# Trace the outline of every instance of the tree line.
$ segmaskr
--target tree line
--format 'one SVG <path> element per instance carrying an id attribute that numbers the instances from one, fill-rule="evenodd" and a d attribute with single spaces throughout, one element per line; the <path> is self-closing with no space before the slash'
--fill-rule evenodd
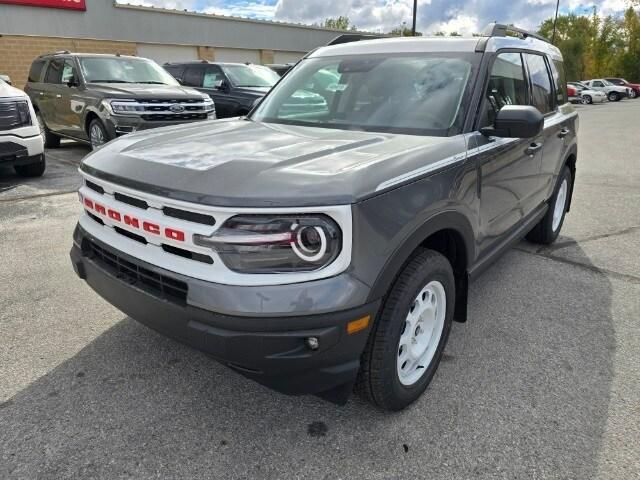
<path id="1" fill-rule="evenodd" d="M 633 82 L 640 82 L 640 12 L 631 7 L 620 17 L 609 16 L 605 17 L 598 16 L 595 7 L 592 15 L 567 14 L 558 16 L 554 44 L 562 51 L 568 81 L 575 81 L 605 77 L 621 77 Z M 348 17 L 343 16 L 335 18 L 327 18 L 319 26 L 356 32 L 357 27 L 351 23 Z M 553 38 L 554 18 L 549 18 L 540 25 L 538 33 L 549 39 Z M 412 31 L 403 25 L 387 32 L 387 34 L 400 36 L 412 36 Z M 445 32 L 434 32 L 434 36 L 445 36 Z M 458 32 L 451 32 L 448 36 L 459 36 Z M 423 35 L 419 31 L 415 35 Z"/>

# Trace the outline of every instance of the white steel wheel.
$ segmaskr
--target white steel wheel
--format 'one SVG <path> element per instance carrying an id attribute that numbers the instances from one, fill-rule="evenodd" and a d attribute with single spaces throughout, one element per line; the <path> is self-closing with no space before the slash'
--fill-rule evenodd
<path id="1" fill-rule="evenodd" d="M 446 295 L 444 287 L 439 281 L 431 281 L 420 291 L 409 309 L 398 345 L 397 366 L 398 377 L 402 385 L 407 386 L 413 385 L 421 379 L 433 359 L 441 339 L 446 317 Z"/>
<path id="2" fill-rule="evenodd" d="M 552 229 L 555 233 L 559 227 L 561 223 L 563 216 L 565 212 L 568 189 L 568 183 L 566 179 L 563 179 L 557 194 L 553 212 Z"/>

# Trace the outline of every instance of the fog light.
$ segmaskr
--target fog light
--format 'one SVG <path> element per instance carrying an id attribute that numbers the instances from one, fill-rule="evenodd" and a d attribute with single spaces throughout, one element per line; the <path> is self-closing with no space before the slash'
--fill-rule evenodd
<path id="1" fill-rule="evenodd" d="M 312 350 L 317 350 L 319 347 L 319 342 L 318 338 L 314 337 L 309 337 L 305 339 L 305 342 L 308 348 Z"/>

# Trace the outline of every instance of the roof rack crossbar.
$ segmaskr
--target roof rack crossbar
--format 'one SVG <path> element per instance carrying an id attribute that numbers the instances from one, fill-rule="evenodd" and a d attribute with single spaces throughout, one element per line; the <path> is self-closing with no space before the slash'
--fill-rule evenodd
<path id="1" fill-rule="evenodd" d="M 371 40 L 376 39 L 387 38 L 386 36 L 382 36 L 363 34 L 355 33 L 357 34 L 343 34 L 336 37 L 326 45 L 329 46 L 348 43 L 360 41 L 365 40 Z"/>
<path id="2" fill-rule="evenodd" d="M 512 25 L 508 25 L 496 23 L 490 23 L 485 29 L 482 36 L 491 37 L 503 37 L 508 36 L 507 34 L 508 32 L 515 33 L 520 35 L 524 38 L 533 38 L 547 43 L 551 43 L 550 40 L 545 37 L 535 33 L 516 27 Z"/>

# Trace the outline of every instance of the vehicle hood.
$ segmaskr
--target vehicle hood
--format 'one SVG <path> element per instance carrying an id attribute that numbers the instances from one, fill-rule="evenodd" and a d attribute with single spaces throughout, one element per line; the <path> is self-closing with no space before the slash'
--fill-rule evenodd
<path id="1" fill-rule="evenodd" d="M 89 88 L 94 92 L 102 94 L 106 97 L 113 98 L 135 98 L 143 99 L 148 98 L 161 99 L 202 98 L 203 94 L 192 88 L 183 86 L 143 84 L 123 84 L 101 83 L 91 83 Z"/>
<path id="2" fill-rule="evenodd" d="M 85 172 L 108 181 L 169 198 L 217 206 L 256 207 L 322 206 L 353 203 L 384 191 L 383 183 L 395 178 L 402 178 L 411 172 L 428 170 L 430 165 L 466 152 L 466 138 L 462 135 L 451 137 L 434 137 L 358 132 L 344 130 L 290 126 L 246 120 L 229 119 L 155 129 L 121 137 L 86 157 L 80 168 Z"/>
<path id="3" fill-rule="evenodd" d="M 18 97 L 23 98 L 27 97 L 25 92 L 14 87 L 10 85 L 3 81 L 0 81 L 0 98 L 14 98 Z"/>

